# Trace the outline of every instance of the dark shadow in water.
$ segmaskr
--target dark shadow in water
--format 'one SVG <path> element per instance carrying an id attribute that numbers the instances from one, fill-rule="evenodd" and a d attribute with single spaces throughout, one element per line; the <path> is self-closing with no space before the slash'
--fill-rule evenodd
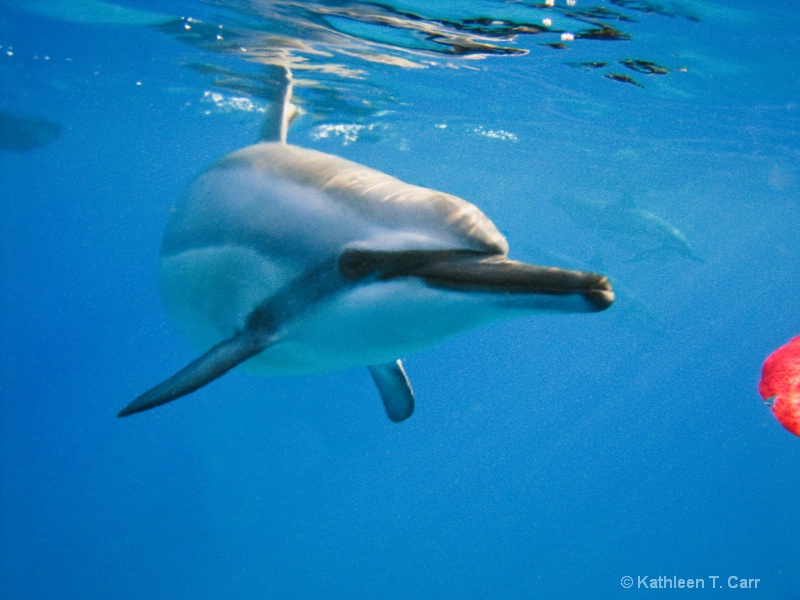
<path id="1" fill-rule="evenodd" d="M 58 123 L 35 117 L 16 117 L 4 111 L 0 111 L 0 151 L 27 152 L 46 145 L 58 138 L 62 131 L 62 126 Z"/>
<path id="2" fill-rule="evenodd" d="M 668 6 L 655 2 L 650 2 L 646 0 L 610 0 L 611 4 L 631 10 L 645 13 L 656 14 L 671 17 L 682 17 L 695 22 L 701 20 L 696 15 L 690 12 L 686 12 L 678 3 L 673 2 Z"/>

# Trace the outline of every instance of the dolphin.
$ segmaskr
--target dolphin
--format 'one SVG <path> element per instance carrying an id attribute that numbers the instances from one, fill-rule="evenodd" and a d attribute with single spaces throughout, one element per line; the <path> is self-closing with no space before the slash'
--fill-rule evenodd
<path id="1" fill-rule="evenodd" d="M 170 216 L 162 242 L 159 277 L 166 310 L 189 340 L 207 351 L 195 361 L 140 396 L 119 412 L 121 417 L 153 408 L 195 391 L 237 366 L 271 376 L 316 374 L 367 365 L 391 420 L 398 422 L 410 417 L 414 408 L 414 394 L 399 357 L 425 349 L 470 328 L 520 314 L 604 311 L 615 299 L 608 278 L 598 274 L 531 265 L 508 258 L 508 246 L 503 236 L 477 207 L 453 195 L 405 183 L 389 175 L 336 156 L 288 144 L 285 140 L 291 108 L 291 76 L 287 69 L 281 101 L 275 102 L 256 144 L 226 155 L 193 182 Z"/>
<path id="2" fill-rule="evenodd" d="M 616 200 L 608 202 L 578 197 L 567 198 L 563 197 L 554 198 L 555 203 L 559 206 L 574 220 L 602 235 L 603 239 L 614 241 L 631 253 L 630 262 L 642 260 L 658 255 L 667 258 L 680 256 L 701 263 L 705 262 L 680 230 L 662 217 L 635 204 L 631 195 L 626 193 Z"/>

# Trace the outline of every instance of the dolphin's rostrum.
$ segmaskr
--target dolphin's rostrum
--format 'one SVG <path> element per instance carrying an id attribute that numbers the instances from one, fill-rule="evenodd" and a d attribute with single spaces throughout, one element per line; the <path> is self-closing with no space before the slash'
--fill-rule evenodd
<path id="1" fill-rule="evenodd" d="M 285 126 L 265 127 L 267 140 L 228 155 L 198 177 L 170 216 L 161 249 L 160 281 L 167 310 L 190 340 L 209 351 L 185 368 L 133 401 L 118 414 L 124 416 L 164 404 L 194 391 L 240 364 L 249 370 L 276 375 L 315 374 L 367 364 L 392 421 L 402 421 L 413 413 L 414 396 L 399 358 L 473 327 L 519 314 L 542 312 L 594 312 L 611 306 L 614 296 L 607 278 L 597 274 L 535 266 L 508 259 L 506 241 L 484 214 L 466 200 L 444 193 L 407 184 L 383 173 L 338 157 L 285 143 Z"/>

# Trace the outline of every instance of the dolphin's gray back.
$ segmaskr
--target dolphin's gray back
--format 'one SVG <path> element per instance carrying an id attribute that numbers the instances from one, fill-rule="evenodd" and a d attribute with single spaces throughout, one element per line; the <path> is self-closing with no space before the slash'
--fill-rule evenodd
<path id="1" fill-rule="evenodd" d="M 507 254 L 508 248 L 506 240 L 487 217 L 475 206 L 453 195 L 405 183 L 389 175 L 339 157 L 291 145 L 276 143 L 260 143 L 230 154 L 214 165 L 211 170 L 246 169 L 265 178 L 292 184 L 324 196 L 330 206 L 345 213 L 358 215 L 371 226 L 393 232 L 400 231 L 430 239 L 430 248 L 437 249 L 448 247 L 466 249 L 493 254 Z M 391 244 L 391 236 L 386 236 L 381 243 Z M 354 243 L 371 241 L 352 239 Z M 380 247 L 385 250 L 404 248 Z M 303 198 L 297 197 L 296 201 L 302 204 Z M 398 236 L 397 243 L 403 243 Z"/>

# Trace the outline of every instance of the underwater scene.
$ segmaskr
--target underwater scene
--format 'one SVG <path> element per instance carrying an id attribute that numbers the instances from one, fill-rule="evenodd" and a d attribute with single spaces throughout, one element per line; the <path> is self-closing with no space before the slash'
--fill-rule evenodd
<path id="1" fill-rule="evenodd" d="M 0 0 L 0 599 L 621 598 L 659 596 L 800 598 L 800 29 L 800 9 L 788 0 L 767 3 L 727 0 Z"/>

